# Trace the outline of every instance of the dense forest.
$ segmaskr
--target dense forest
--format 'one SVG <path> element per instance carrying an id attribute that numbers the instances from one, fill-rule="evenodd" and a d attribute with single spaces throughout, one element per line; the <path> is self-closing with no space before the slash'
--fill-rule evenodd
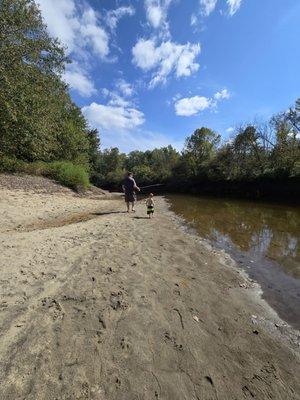
<path id="1" fill-rule="evenodd" d="M 61 78 L 67 63 L 71 61 L 65 56 L 65 51 L 57 39 L 53 39 L 48 33 L 38 8 L 33 0 L 1 0 L 0 5 L 0 77 L 1 81 L 0 100 L 0 145 L 1 169 L 13 171 L 24 170 L 30 172 L 38 171 L 57 178 L 66 183 L 71 179 L 70 186 L 76 186 L 81 182 L 84 187 L 88 185 L 88 174 L 92 166 L 99 143 L 97 132 L 89 129 L 80 109 L 74 104 L 69 95 L 68 88 Z"/>
<path id="2" fill-rule="evenodd" d="M 199 128 L 186 139 L 184 149 L 180 153 L 171 146 L 147 151 L 133 151 L 128 154 L 121 153 L 117 148 L 100 150 L 99 132 L 89 127 L 79 108 L 72 101 L 67 86 L 62 79 L 62 75 L 69 60 L 62 45 L 49 35 L 38 8 L 33 0 L 1 0 L 0 6 L 0 171 L 36 173 L 52 177 L 74 188 L 87 187 L 90 181 L 97 185 L 118 190 L 126 170 L 131 170 L 140 184 L 163 183 L 170 189 L 199 190 L 199 185 L 204 183 L 224 188 L 224 184 L 239 187 L 240 182 L 293 182 L 294 187 L 300 180 L 300 99 L 287 111 L 279 113 L 263 124 L 249 124 L 237 127 L 231 139 L 224 143 L 218 133 L 206 127 Z"/>

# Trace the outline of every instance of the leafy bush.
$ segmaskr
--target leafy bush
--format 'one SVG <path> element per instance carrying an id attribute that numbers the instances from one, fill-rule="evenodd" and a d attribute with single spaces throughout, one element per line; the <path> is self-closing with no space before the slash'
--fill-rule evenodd
<path id="1" fill-rule="evenodd" d="M 1 156 L 0 159 L 0 172 L 8 172 L 13 173 L 18 172 L 22 172 L 25 166 L 25 162 L 22 161 L 15 158 L 11 158 L 6 156 Z"/>
<path id="2" fill-rule="evenodd" d="M 24 164 L 21 172 L 28 173 L 26 174 L 33 175 L 38 175 L 47 176 L 49 166 L 50 165 L 45 162 L 42 162 L 38 161 L 40 162 L 26 163 L 22 163 Z"/>
<path id="3" fill-rule="evenodd" d="M 89 186 L 89 176 L 85 166 L 78 165 L 65 161 L 58 161 L 49 163 L 43 162 L 39 162 L 27 163 L 18 159 L 1 156 L 0 159 L 0 172 L 19 173 L 26 173 L 32 175 L 40 175 L 51 178 L 66 186 L 78 191 L 87 189 Z"/>
<path id="4" fill-rule="evenodd" d="M 74 163 L 63 161 L 54 162 L 50 163 L 49 162 L 47 175 L 52 178 L 56 180 L 62 184 L 76 190 L 86 190 L 89 186 L 89 178 L 88 174 L 86 170 L 83 166 L 72 164 Z"/>

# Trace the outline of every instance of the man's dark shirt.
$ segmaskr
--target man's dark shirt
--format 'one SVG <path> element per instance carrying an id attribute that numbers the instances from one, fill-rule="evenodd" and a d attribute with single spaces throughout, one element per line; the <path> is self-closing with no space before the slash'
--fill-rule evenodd
<path id="1" fill-rule="evenodd" d="M 131 177 L 126 177 L 123 183 L 123 186 L 126 193 L 133 193 L 136 186 L 135 180 Z"/>

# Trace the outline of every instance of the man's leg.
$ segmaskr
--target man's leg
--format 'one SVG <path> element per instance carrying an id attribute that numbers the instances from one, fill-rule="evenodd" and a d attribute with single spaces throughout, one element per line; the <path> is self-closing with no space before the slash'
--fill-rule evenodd
<path id="1" fill-rule="evenodd" d="M 135 207 L 135 201 L 134 201 L 130 204 L 132 204 L 132 211 L 135 212 L 134 205 Z"/>
<path id="2" fill-rule="evenodd" d="M 130 202 L 126 202 L 127 207 L 127 211 L 129 214 L 130 210 Z"/>

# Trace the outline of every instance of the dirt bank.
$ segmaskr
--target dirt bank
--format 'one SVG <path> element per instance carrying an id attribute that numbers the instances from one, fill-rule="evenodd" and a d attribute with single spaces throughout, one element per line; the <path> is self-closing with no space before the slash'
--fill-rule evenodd
<path id="1" fill-rule="evenodd" d="M 169 213 L 163 198 L 159 199 L 154 220 L 146 220 L 143 204 L 138 205 L 136 214 L 124 214 L 122 201 L 79 197 L 67 190 L 41 193 L 37 190 L 7 187 L 3 184 L 0 190 L 1 239 L 0 266 L 1 295 L 0 300 L 0 400 L 68 400 L 83 399 L 106 400 L 181 400 L 300 399 L 300 372 L 298 334 L 282 323 L 257 294 L 258 288 L 234 268 L 227 254 L 217 252 L 200 239 L 185 232 L 178 220 Z"/>

